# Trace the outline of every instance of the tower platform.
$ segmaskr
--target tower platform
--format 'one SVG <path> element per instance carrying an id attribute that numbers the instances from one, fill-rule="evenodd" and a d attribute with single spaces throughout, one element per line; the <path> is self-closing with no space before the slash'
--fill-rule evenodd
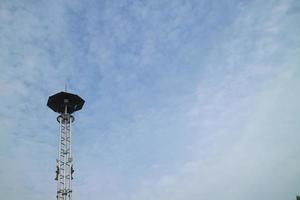
<path id="1" fill-rule="evenodd" d="M 53 110 L 54 112 L 61 113 L 65 113 L 65 111 L 70 114 L 74 113 L 76 111 L 81 110 L 85 102 L 81 97 L 75 94 L 64 92 L 60 92 L 58 93 L 53 95 L 49 97 L 47 104 L 47 106 Z M 68 108 L 67 109 L 67 110 L 64 109 Z"/>

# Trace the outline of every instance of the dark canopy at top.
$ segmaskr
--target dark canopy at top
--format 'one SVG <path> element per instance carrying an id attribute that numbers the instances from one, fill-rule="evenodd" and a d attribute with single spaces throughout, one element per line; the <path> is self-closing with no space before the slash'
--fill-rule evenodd
<path id="1" fill-rule="evenodd" d="M 56 94 L 49 97 L 47 104 L 47 106 L 51 108 L 54 111 L 60 113 L 64 113 L 65 111 L 65 106 L 67 106 L 67 113 L 71 114 L 76 111 L 80 110 L 83 106 L 85 101 L 79 96 L 78 95 L 65 92 L 60 92 Z"/>

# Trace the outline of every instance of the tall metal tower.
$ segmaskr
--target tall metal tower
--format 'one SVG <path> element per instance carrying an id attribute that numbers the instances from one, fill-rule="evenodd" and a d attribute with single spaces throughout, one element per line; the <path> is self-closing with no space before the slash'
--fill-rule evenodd
<path id="1" fill-rule="evenodd" d="M 57 200 L 72 200 L 72 185 L 73 173 L 74 171 L 72 161 L 73 161 L 72 154 L 71 135 L 72 137 L 71 130 L 71 125 L 75 119 L 71 114 L 78 110 L 82 109 L 83 105 L 85 101 L 78 95 L 65 92 L 60 92 L 48 98 L 47 107 L 60 114 L 57 118 L 59 125 L 59 135 L 57 157 L 56 176 L 55 180 L 57 181 Z"/>

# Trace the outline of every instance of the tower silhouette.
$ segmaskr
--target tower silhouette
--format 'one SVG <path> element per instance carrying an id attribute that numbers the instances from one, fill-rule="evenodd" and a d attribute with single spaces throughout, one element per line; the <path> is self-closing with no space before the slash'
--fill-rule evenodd
<path id="1" fill-rule="evenodd" d="M 74 170 L 73 167 L 72 149 L 71 140 L 72 136 L 71 131 L 71 126 L 75 119 L 72 113 L 82 109 L 85 101 L 78 95 L 65 92 L 60 92 L 53 95 L 48 98 L 47 106 L 55 112 L 59 113 L 57 120 L 59 124 L 59 135 L 58 144 L 56 174 L 55 180 L 57 181 L 57 200 L 72 200 L 72 182 Z"/>

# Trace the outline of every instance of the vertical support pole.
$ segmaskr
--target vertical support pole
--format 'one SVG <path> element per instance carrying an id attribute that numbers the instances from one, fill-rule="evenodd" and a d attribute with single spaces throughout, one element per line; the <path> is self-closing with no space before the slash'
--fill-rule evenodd
<path id="1" fill-rule="evenodd" d="M 69 199 L 72 199 L 72 180 L 73 174 L 72 176 L 73 165 L 72 148 L 72 134 L 71 130 L 72 126 L 72 119 L 74 119 L 74 117 L 70 115 L 69 122 L 70 120 L 69 127 L 69 157 L 68 161 L 69 159 L 69 165 L 70 163 L 69 168 L 69 188 L 71 192 L 69 194 Z"/>

